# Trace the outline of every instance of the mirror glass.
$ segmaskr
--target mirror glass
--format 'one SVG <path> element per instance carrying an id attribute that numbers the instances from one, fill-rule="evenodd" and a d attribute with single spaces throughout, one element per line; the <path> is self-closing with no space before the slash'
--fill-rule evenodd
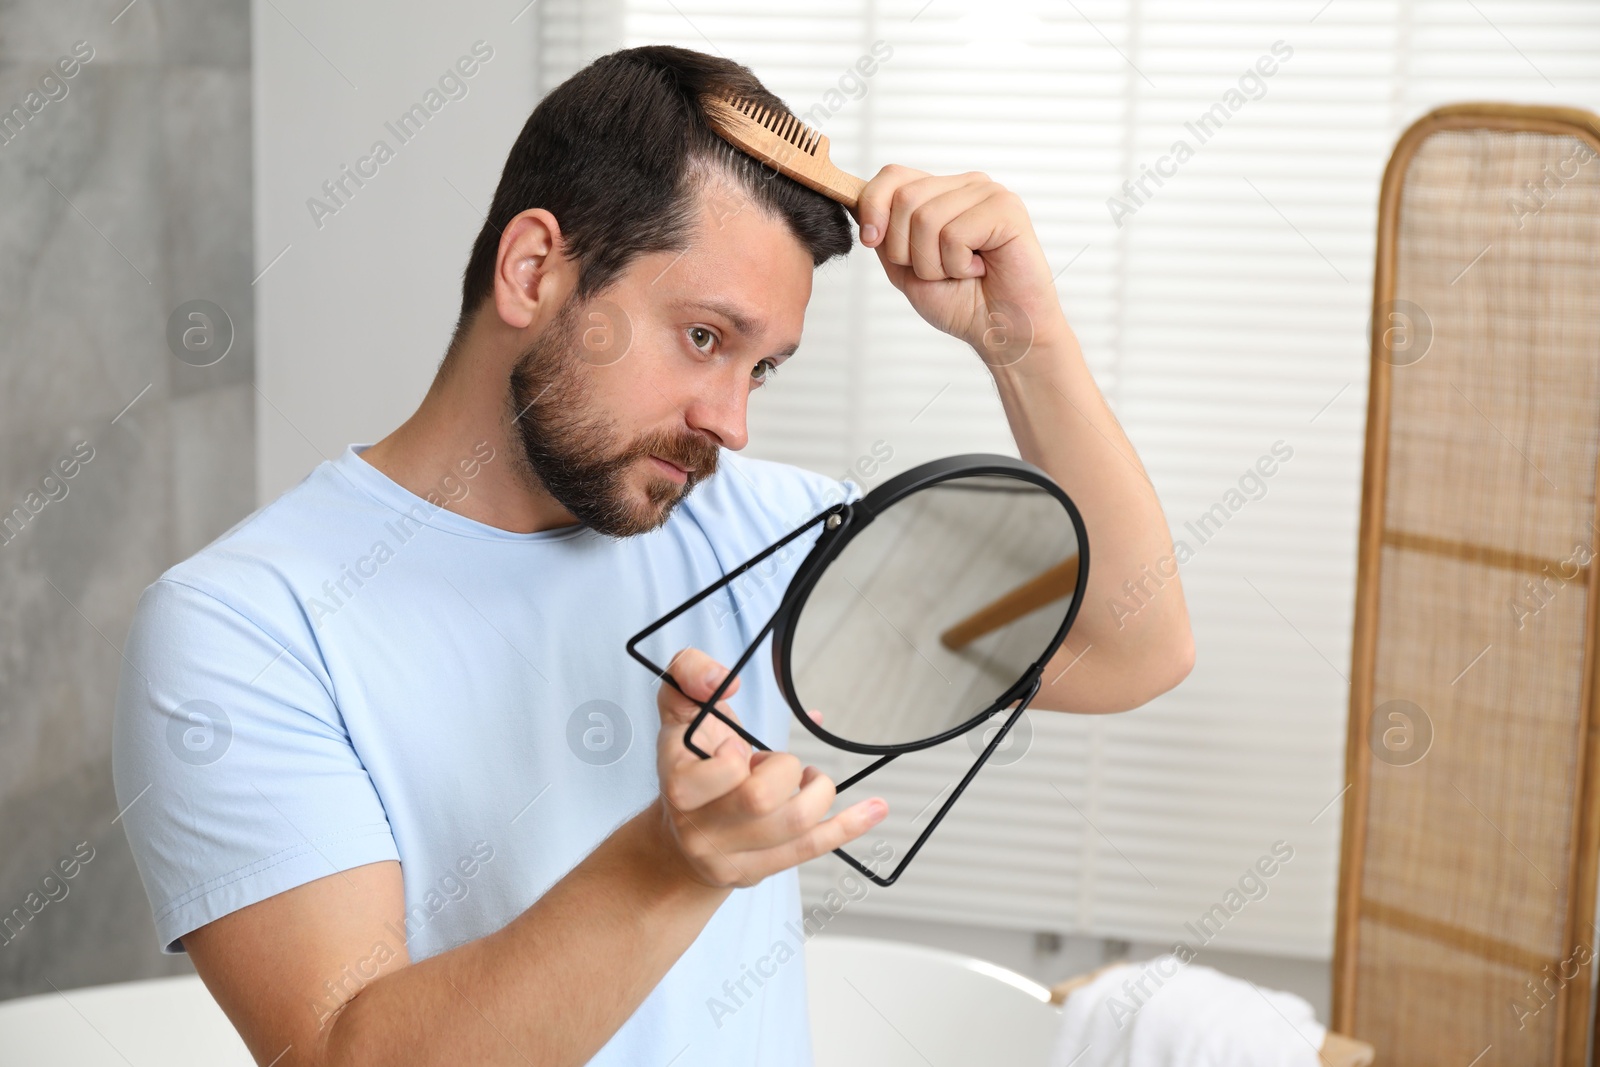
<path id="1" fill-rule="evenodd" d="M 1029 482 L 997 474 L 948 478 L 903 497 L 859 530 L 822 574 L 796 618 L 790 660 L 795 693 L 807 711 L 821 711 L 821 729 L 842 740 L 871 745 L 898 745 L 926 739 L 970 721 L 1011 687 L 1046 650 L 1070 607 L 1078 570 L 1078 542 L 1070 514 L 1056 496 Z"/>

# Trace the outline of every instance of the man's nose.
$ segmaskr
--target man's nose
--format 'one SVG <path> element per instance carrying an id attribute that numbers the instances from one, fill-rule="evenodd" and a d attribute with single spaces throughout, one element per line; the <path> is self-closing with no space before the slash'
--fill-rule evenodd
<path id="1" fill-rule="evenodd" d="M 742 381 L 730 385 L 725 381 L 718 381 L 709 388 L 697 391 L 690 399 L 685 409 L 686 421 L 690 427 L 713 435 L 723 447 L 735 451 L 743 450 L 748 440 L 746 417 L 749 389 L 748 384 Z"/>

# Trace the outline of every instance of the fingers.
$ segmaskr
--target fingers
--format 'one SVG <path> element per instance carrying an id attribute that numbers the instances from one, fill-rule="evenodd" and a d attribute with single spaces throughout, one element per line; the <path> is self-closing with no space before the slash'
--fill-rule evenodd
<path id="1" fill-rule="evenodd" d="M 739 737 L 730 734 L 715 748 L 710 759 L 703 760 L 682 749 L 681 744 L 675 744 L 682 757 L 669 764 L 659 776 L 662 794 L 671 806 L 681 812 L 695 812 L 728 795 L 751 776 L 749 748 Z"/>
<path id="2" fill-rule="evenodd" d="M 886 801 L 875 797 L 854 804 L 795 838 L 765 851 L 741 855 L 738 860 L 741 867 L 769 873 L 789 868 L 841 847 L 858 838 L 882 821 L 887 812 Z"/>
<path id="3" fill-rule="evenodd" d="M 799 759 L 789 753 L 770 753 L 760 763 L 753 760 L 750 776 L 726 795 L 705 809 L 705 818 L 722 833 L 724 847 L 741 851 L 763 850 L 783 843 L 807 831 L 826 815 L 834 801 L 835 791 L 832 780 L 814 768 L 802 768 Z"/>
<path id="4" fill-rule="evenodd" d="M 926 172 L 893 164 L 884 167 L 869 181 L 858 196 L 856 213 L 863 245 L 877 248 L 884 239 L 890 215 L 890 204 L 896 192 L 901 186 L 927 176 Z"/>
<path id="5" fill-rule="evenodd" d="M 857 804 L 825 819 L 837 796 L 832 778 L 788 753 L 755 750 L 715 715 L 706 715 L 695 729 L 696 747 L 711 753 L 710 759 L 699 759 L 683 746 L 684 733 L 729 674 L 726 668 L 700 649 L 686 648 L 673 657 L 657 694 L 662 727 L 658 739 L 658 776 L 666 814 L 679 850 L 702 881 L 714 885 L 753 885 L 769 875 L 831 850 L 861 835 L 882 819 L 888 808 L 878 797 Z M 719 699 L 714 707 L 734 722 L 739 722 L 725 702 Z M 731 680 L 724 696 L 737 691 L 738 679 Z M 820 723 L 821 712 L 811 711 L 810 718 Z"/>
<path id="6" fill-rule="evenodd" d="M 863 834 L 882 819 L 888 808 L 879 797 L 860 802 L 830 819 L 824 818 L 837 797 L 833 781 L 816 767 L 802 765 L 788 753 L 758 752 L 748 760 L 748 770 L 743 772 L 724 747 L 709 760 L 683 768 L 665 790 L 681 851 L 710 884 L 752 885 L 771 874 L 829 851 Z M 722 794 L 700 806 L 695 803 L 721 790 Z"/>
<path id="7" fill-rule="evenodd" d="M 670 804 L 684 810 L 696 810 L 728 792 L 749 775 L 750 745 L 722 720 L 707 714 L 694 729 L 692 740 L 697 749 L 713 754 L 704 761 L 683 743 L 690 724 L 701 712 L 701 702 L 709 699 L 728 671 L 700 649 L 686 648 L 674 656 L 666 672 L 685 689 L 681 693 L 664 678 L 658 690 L 658 708 L 662 720 L 657 742 L 657 772 L 662 794 Z M 733 723 L 740 721 L 724 699 L 714 706 Z M 726 692 L 737 692 L 739 680 L 735 677 Z"/>
<path id="8" fill-rule="evenodd" d="M 1000 187 L 997 183 L 983 183 L 963 186 L 941 193 L 922 203 L 911 213 L 906 244 L 907 260 L 917 277 L 927 280 L 981 276 L 984 272 L 983 261 L 973 253 L 975 249 L 986 247 L 996 219 L 991 203 Z"/>
<path id="9" fill-rule="evenodd" d="M 700 711 L 699 702 L 709 700 L 728 670 L 706 653 L 696 648 L 686 648 L 675 655 L 666 670 L 678 687 L 664 678 L 658 692 L 658 707 L 663 725 L 687 723 Z M 725 699 L 738 691 L 740 679 L 735 678 L 723 695 Z M 728 710 L 730 718 L 738 719 Z"/>
<path id="10" fill-rule="evenodd" d="M 926 235 L 931 228 L 932 238 L 923 237 L 923 244 L 937 246 L 937 233 L 956 213 L 949 210 L 949 193 L 961 194 L 956 200 L 965 207 L 982 200 L 987 195 L 982 184 L 973 182 L 970 175 L 927 177 L 900 187 L 892 198 L 886 236 L 881 249 L 890 260 L 898 265 L 915 266 L 912 247 L 914 229 L 919 229 Z"/>
<path id="11" fill-rule="evenodd" d="M 911 265 L 909 245 L 913 216 L 928 203 L 944 194 L 969 187 L 998 186 L 980 172 L 951 175 L 932 175 L 902 167 L 890 166 L 883 169 L 864 189 L 858 205 L 863 245 L 878 248 L 889 261 L 898 265 Z M 870 224 L 875 239 L 869 241 L 867 230 Z"/>
<path id="12" fill-rule="evenodd" d="M 659 740 L 670 745 L 663 753 L 671 764 L 702 758 L 684 742 L 692 743 L 695 751 L 714 752 L 727 742 L 747 760 L 752 754 L 752 746 L 734 729 L 716 715 L 707 714 L 696 726 L 691 718 L 690 724 L 663 728 Z M 735 723 L 741 722 L 724 701 L 716 705 L 717 712 Z"/>
<path id="13" fill-rule="evenodd" d="M 701 713 L 701 704 L 709 699 L 727 675 L 727 669 L 703 651 L 687 647 L 673 657 L 666 671 L 658 691 L 658 711 L 662 722 L 658 743 L 658 762 L 663 773 L 667 764 L 679 762 L 684 758 L 698 758 L 682 744 L 688 725 Z M 694 730 L 692 740 L 696 748 L 705 751 L 713 751 L 736 732 L 715 716 L 707 715 Z M 716 709 L 734 723 L 743 723 L 723 698 L 714 705 Z M 736 693 L 741 685 L 736 676 L 725 691 L 725 695 Z M 745 743 L 745 755 L 749 755 L 749 745 Z M 673 686 L 674 680 L 682 690 Z"/>

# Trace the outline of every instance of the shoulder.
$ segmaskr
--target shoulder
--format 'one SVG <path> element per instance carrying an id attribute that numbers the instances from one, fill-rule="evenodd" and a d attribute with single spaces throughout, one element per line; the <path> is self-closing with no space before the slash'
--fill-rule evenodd
<path id="1" fill-rule="evenodd" d="M 270 503 L 257 509 L 191 556 L 169 567 L 145 592 L 145 598 L 175 606 L 210 599 L 257 623 L 269 618 L 296 630 L 292 620 L 304 617 L 303 594 L 328 578 L 338 578 L 339 565 L 368 543 L 391 515 L 383 506 L 357 489 L 327 460 Z"/>
<path id="2" fill-rule="evenodd" d="M 340 575 L 339 567 L 386 517 L 382 508 L 352 486 L 326 461 L 273 501 L 257 509 L 194 554 L 168 568 L 141 591 L 125 642 L 124 662 L 134 675 L 125 679 L 119 699 L 119 719 L 126 720 L 125 702 L 131 707 L 166 689 L 176 695 L 204 688 L 229 687 L 249 679 L 258 688 L 278 686 L 303 708 L 319 708 L 331 717 L 332 688 L 321 643 L 307 605 L 312 590 Z"/>

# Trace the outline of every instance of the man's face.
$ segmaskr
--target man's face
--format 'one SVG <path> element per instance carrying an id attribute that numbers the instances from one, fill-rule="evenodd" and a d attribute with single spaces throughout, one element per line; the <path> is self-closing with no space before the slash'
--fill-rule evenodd
<path id="1" fill-rule="evenodd" d="M 510 378 L 508 402 L 532 474 L 555 499 L 583 523 L 610 537 L 628 537 L 658 528 L 693 487 L 716 471 L 719 447 L 741 450 L 747 442 L 746 408 L 750 392 L 797 347 L 812 283 L 812 258 L 781 220 L 768 217 L 741 192 L 714 176 L 700 194 L 698 219 L 686 251 L 639 256 L 608 291 L 579 305 L 569 300 L 520 358 Z"/>

